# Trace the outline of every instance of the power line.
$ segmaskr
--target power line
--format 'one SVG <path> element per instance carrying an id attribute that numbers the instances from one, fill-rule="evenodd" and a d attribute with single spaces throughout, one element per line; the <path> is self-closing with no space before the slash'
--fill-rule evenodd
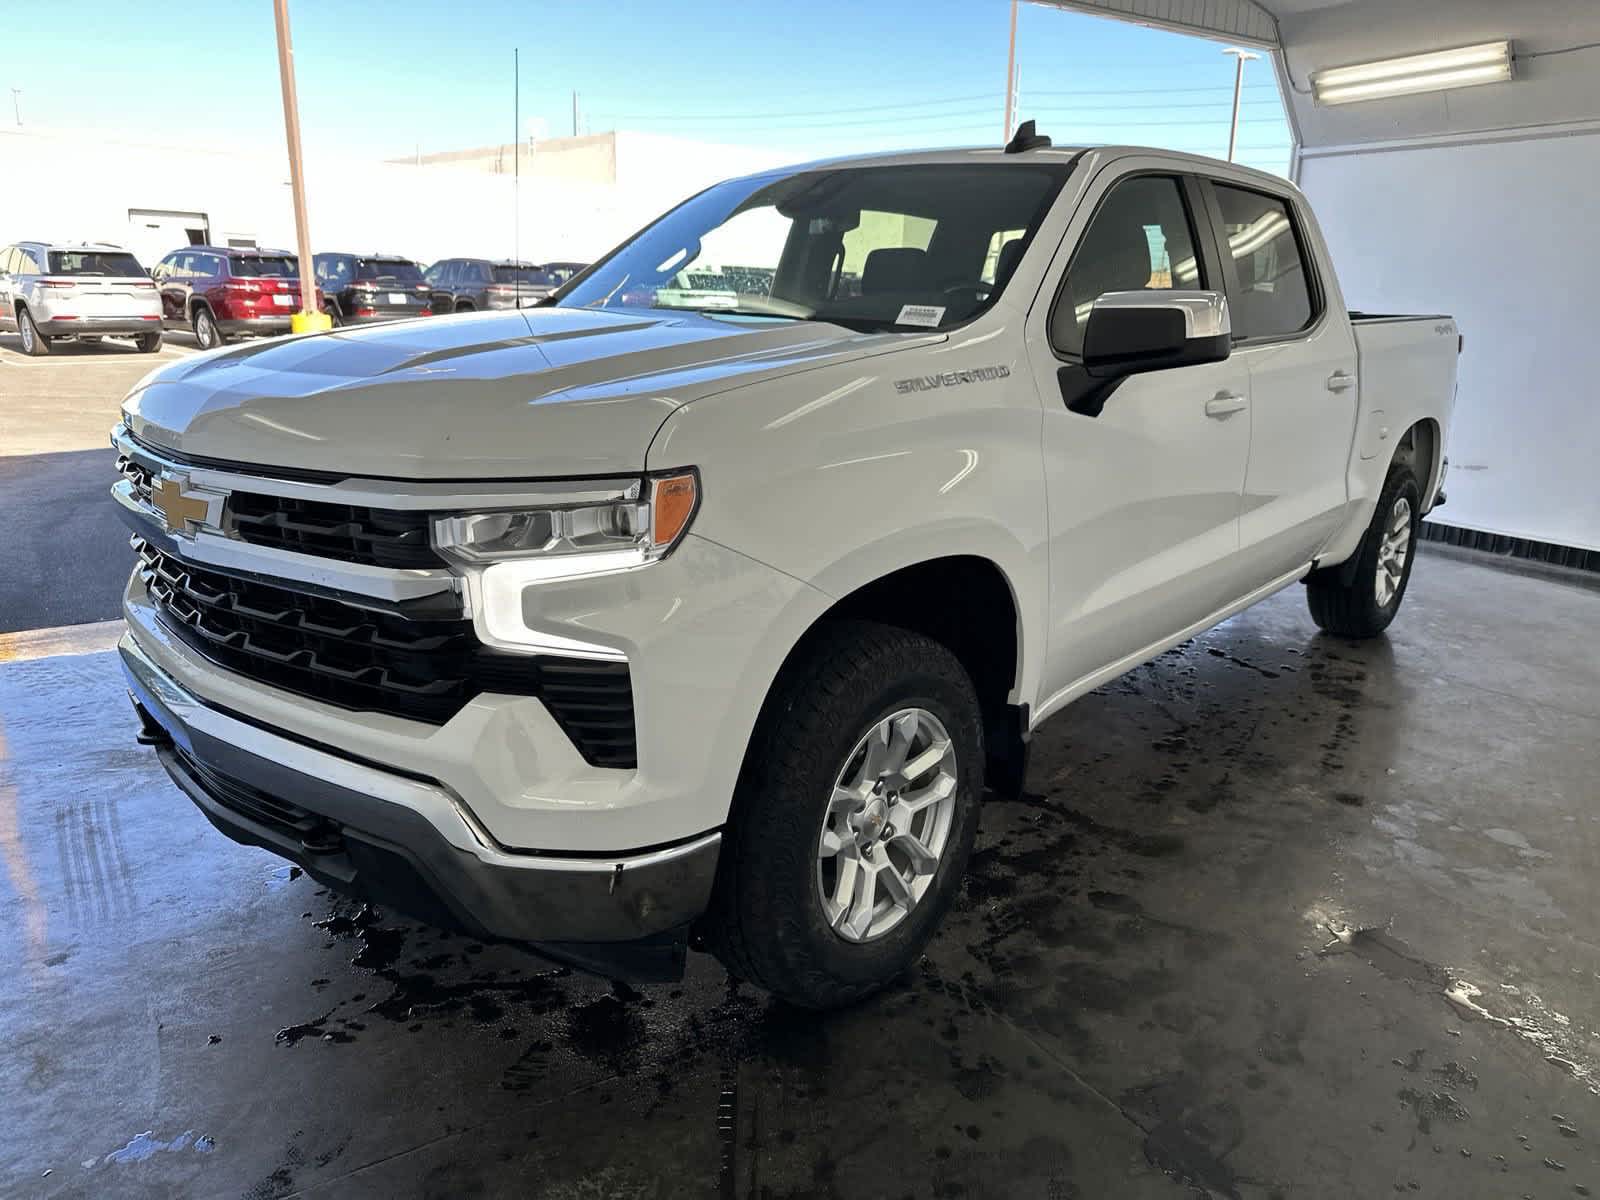
<path id="1" fill-rule="evenodd" d="M 914 109 L 940 105 L 989 100 L 998 103 L 999 98 L 987 92 L 973 95 L 875 105 L 859 105 L 846 108 L 814 110 L 792 110 L 730 113 L 722 112 L 627 114 L 615 114 L 624 120 L 652 119 L 677 120 L 768 120 L 794 116 L 827 116 L 910 108 Z"/>

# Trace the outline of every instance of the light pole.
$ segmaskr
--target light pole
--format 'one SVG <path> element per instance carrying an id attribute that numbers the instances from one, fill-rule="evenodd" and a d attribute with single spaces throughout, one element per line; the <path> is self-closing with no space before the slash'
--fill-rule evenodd
<path id="1" fill-rule="evenodd" d="M 1228 47 L 1222 51 L 1225 55 L 1236 56 L 1236 69 L 1227 160 L 1234 162 L 1239 124 L 1243 72 L 1245 61 L 1260 58 L 1258 54 L 1235 47 Z"/>
<path id="2" fill-rule="evenodd" d="M 20 115 L 20 108 L 19 99 L 22 88 L 12 87 L 11 91 L 13 98 L 15 123 L 18 127 L 22 126 Z"/>
<path id="3" fill-rule="evenodd" d="M 315 277 L 305 198 L 297 99 L 287 0 L 273 0 L 294 214 L 297 232 L 301 299 L 301 310 L 291 316 L 291 331 L 298 333 L 332 328 L 331 318 L 315 307 Z"/>
<path id="4" fill-rule="evenodd" d="M 1001 143 L 1007 143 L 1011 139 L 1016 95 L 1016 36 L 1018 0 L 1012 0 L 1010 8 L 1010 23 L 1004 123 Z"/>

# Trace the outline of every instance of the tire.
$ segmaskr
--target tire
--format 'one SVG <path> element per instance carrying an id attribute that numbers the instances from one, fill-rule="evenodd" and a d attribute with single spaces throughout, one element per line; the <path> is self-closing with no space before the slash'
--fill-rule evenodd
<path id="1" fill-rule="evenodd" d="M 225 344 L 227 339 L 217 324 L 214 316 L 208 306 L 199 304 L 194 311 L 192 324 L 196 340 L 201 350 L 209 350 Z"/>
<path id="2" fill-rule="evenodd" d="M 1404 597 L 1414 560 L 1420 514 L 1420 488 L 1409 464 L 1392 463 L 1370 524 L 1352 562 L 1314 571 L 1307 579 L 1307 600 L 1313 620 L 1326 632 L 1353 638 L 1372 638 L 1382 633 L 1392 622 Z"/>
<path id="3" fill-rule="evenodd" d="M 19 308 L 17 314 L 18 329 L 24 353 L 30 356 L 38 357 L 47 356 L 51 351 L 50 341 L 39 332 L 29 311 L 25 308 Z"/>
<path id="4" fill-rule="evenodd" d="M 324 312 L 330 319 L 334 328 L 340 328 L 344 323 L 338 308 L 334 303 L 329 302 L 324 305 Z"/>
<path id="5" fill-rule="evenodd" d="M 720 855 L 717 885 L 702 928 L 708 948 L 736 975 L 799 1007 L 819 1009 L 849 1004 L 885 987 L 918 958 L 960 887 L 975 835 L 982 782 L 983 732 L 977 692 L 961 663 L 940 643 L 908 631 L 861 620 L 825 626 L 778 677 L 752 740 Z M 911 776 L 875 771 L 867 755 L 881 752 L 892 766 L 900 734 L 912 725 L 912 743 L 898 758 L 925 762 L 943 744 L 946 757 Z M 888 908 L 881 915 L 858 902 L 829 912 L 845 883 L 865 876 L 871 868 L 874 888 L 862 890 Z M 926 871 L 915 871 L 908 847 L 919 837 L 918 846 L 935 851 Z M 895 797 L 900 788 L 912 802 L 939 795 L 912 817 Z M 851 842 L 841 845 L 832 827 L 857 829 Z M 824 820 L 838 853 L 825 855 Z M 866 741 L 882 733 L 886 744 L 874 750 Z M 898 888 L 885 883 L 889 869 L 898 870 Z M 887 786 L 871 791 L 874 776 Z"/>
<path id="6" fill-rule="evenodd" d="M 469 302 L 462 302 L 455 305 L 454 312 L 459 313 L 476 311 L 476 306 Z"/>
<path id="7" fill-rule="evenodd" d="M 138 352 L 143 353 L 153 353 L 159 350 L 163 342 L 162 332 L 156 332 L 137 335 L 134 339 Z"/>

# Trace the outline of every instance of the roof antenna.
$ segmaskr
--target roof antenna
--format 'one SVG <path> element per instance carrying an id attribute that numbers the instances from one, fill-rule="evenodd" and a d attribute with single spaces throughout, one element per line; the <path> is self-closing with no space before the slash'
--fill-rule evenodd
<path id="1" fill-rule="evenodd" d="M 1008 154 L 1020 153 L 1032 150 L 1050 147 L 1053 143 L 1049 136 L 1036 134 L 1035 120 L 1029 120 L 1020 123 L 1012 140 L 1005 147 L 1004 152 Z"/>

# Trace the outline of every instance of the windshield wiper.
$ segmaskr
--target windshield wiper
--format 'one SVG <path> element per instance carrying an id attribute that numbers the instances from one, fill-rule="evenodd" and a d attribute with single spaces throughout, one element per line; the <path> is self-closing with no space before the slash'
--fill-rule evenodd
<path id="1" fill-rule="evenodd" d="M 783 314 L 765 310 L 736 307 L 716 306 L 668 305 L 655 304 L 650 306 L 654 311 L 685 312 L 714 316 L 721 315 L 747 316 L 778 320 L 814 320 L 818 318 L 806 317 L 793 314 Z"/>

